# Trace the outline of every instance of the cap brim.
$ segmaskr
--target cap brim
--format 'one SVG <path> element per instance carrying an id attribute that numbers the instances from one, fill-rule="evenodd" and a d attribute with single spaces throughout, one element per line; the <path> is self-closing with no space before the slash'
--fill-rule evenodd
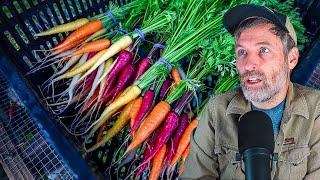
<path id="1" fill-rule="evenodd" d="M 286 20 L 286 16 L 283 15 L 279 13 L 273 11 L 265 7 L 252 4 L 242 4 L 231 9 L 224 15 L 223 19 L 223 23 L 226 29 L 232 34 L 234 34 L 235 30 L 238 28 L 239 24 L 243 22 L 244 20 L 255 17 L 260 17 L 269 20 L 277 26 L 287 31 L 288 31 L 285 25 Z"/>

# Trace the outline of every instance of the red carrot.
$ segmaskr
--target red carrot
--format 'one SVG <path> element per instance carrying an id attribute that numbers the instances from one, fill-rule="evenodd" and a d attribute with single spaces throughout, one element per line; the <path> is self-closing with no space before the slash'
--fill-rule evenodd
<path id="1" fill-rule="evenodd" d="M 104 94 L 102 98 L 102 102 L 105 103 L 109 101 L 112 102 L 127 85 L 130 84 L 132 78 L 135 72 L 135 68 L 134 65 L 131 64 L 127 66 L 120 72 L 120 74 L 119 78 L 114 78 L 118 80 L 114 86 L 113 84 L 114 88 L 110 91 L 107 91 L 107 89 L 105 89 Z"/>
<path id="2" fill-rule="evenodd" d="M 104 93 L 107 93 L 110 89 L 115 80 L 116 80 L 117 76 L 126 65 L 131 64 L 131 63 L 133 59 L 133 55 L 131 52 L 124 50 L 122 50 L 119 54 L 116 60 L 116 62 L 114 66 L 110 72 L 109 73 L 106 80 L 104 89 Z"/>
<path id="3" fill-rule="evenodd" d="M 165 80 L 162 85 L 159 93 L 159 100 L 163 100 L 169 91 L 169 89 L 172 83 L 172 80 L 168 78 L 168 79 Z"/>
<path id="4" fill-rule="evenodd" d="M 143 98 L 141 106 L 138 114 L 134 121 L 134 123 L 131 129 L 131 135 L 133 135 L 133 134 L 138 127 L 143 118 L 150 109 L 153 103 L 153 102 L 155 95 L 154 91 L 150 89 L 145 93 L 145 94 Z"/>
<path id="5" fill-rule="evenodd" d="M 149 157 L 149 160 L 147 161 L 151 160 L 164 144 L 166 144 L 169 139 L 171 135 L 174 131 L 178 125 L 179 117 L 179 116 L 176 112 L 170 111 L 167 115 L 166 119 L 163 125 L 157 138 L 155 146 L 152 152 Z"/>
<path id="6" fill-rule="evenodd" d="M 143 171 L 144 171 L 148 164 L 147 162 L 155 146 L 158 135 L 159 137 L 160 132 L 159 128 L 154 134 L 148 141 L 146 145 L 145 151 L 144 152 L 143 157 L 141 161 L 140 166 L 137 172 L 136 173 L 136 177 L 140 176 Z"/>
<path id="7" fill-rule="evenodd" d="M 172 137 L 173 137 L 172 141 L 169 144 L 169 149 L 168 153 L 166 157 L 165 166 L 163 167 L 165 167 L 169 164 L 172 159 L 172 158 L 175 153 L 179 142 L 182 135 L 186 128 L 188 124 L 188 118 L 187 114 L 183 113 L 180 118 L 180 121 L 178 126 Z"/>
<path id="8" fill-rule="evenodd" d="M 146 58 L 143 58 L 139 64 L 137 72 L 135 76 L 134 81 L 138 80 L 140 76 L 144 74 L 151 65 L 151 61 L 148 57 L 144 57 Z"/>

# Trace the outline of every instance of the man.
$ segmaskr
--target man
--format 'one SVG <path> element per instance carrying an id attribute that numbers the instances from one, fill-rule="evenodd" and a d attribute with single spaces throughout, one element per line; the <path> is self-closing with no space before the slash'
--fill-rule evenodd
<path id="1" fill-rule="evenodd" d="M 238 6 L 228 11 L 224 17 L 224 25 L 227 30 L 234 35 L 236 47 L 236 66 L 241 78 L 241 87 L 232 91 L 212 97 L 200 119 L 200 123 L 191 136 L 191 150 L 186 162 L 186 168 L 180 179 L 244 179 L 244 175 L 241 170 L 241 162 L 236 160 L 236 153 L 238 153 L 238 137 L 237 125 L 240 116 L 251 110 L 259 110 L 267 113 L 272 121 L 275 137 L 275 148 L 274 153 L 278 153 L 279 158 L 277 162 L 274 162 L 271 174 L 272 179 L 320 179 L 320 98 L 319 91 L 309 89 L 297 84 L 293 84 L 290 80 L 290 74 L 297 63 L 299 55 L 295 33 L 289 19 L 285 16 L 262 6 L 246 4 Z"/>

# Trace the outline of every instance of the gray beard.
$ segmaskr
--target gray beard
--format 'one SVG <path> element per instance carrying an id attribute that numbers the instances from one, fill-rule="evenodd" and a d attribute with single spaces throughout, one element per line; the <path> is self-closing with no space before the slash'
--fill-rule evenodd
<path id="1" fill-rule="evenodd" d="M 262 88 L 250 88 L 246 87 L 242 82 L 242 89 L 244 96 L 248 101 L 253 102 L 261 103 L 263 102 L 267 102 L 273 99 L 284 87 L 286 83 L 289 78 L 288 70 L 286 66 L 282 66 L 276 75 L 272 77 L 271 82 L 266 82 L 266 81 L 265 77 L 263 82 L 264 84 Z"/>

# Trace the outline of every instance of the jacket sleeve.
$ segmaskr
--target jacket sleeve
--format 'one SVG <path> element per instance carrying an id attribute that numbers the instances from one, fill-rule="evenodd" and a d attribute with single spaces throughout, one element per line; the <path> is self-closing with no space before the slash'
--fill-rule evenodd
<path id="1" fill-rule="evenodd" d="M 215 141 L 214 143 L 215 135 L 214 124 L 212 116 L 214 108 L 214 99 L 211 99 L 200 117 L 199 125 L 198 126 L 191 135 L 190 144 L 190 152 L 186 160 L 184 173 L 178 178 L 183 179 L 214 179 L 219 178 L 217 157 L 214 152 Z"/>
<path id="2" fill-rule="evenodd" d="M 318 114 L 316 119 L 315 120 L 309 143 L 310 151 L 310 155 L 308 156 L 307 171 L 307 175 L 306 173 L 305 179 L 320 179 L 320 107 L 318 104 L 318 107 L 316 109 L 318 110 Z"/>

